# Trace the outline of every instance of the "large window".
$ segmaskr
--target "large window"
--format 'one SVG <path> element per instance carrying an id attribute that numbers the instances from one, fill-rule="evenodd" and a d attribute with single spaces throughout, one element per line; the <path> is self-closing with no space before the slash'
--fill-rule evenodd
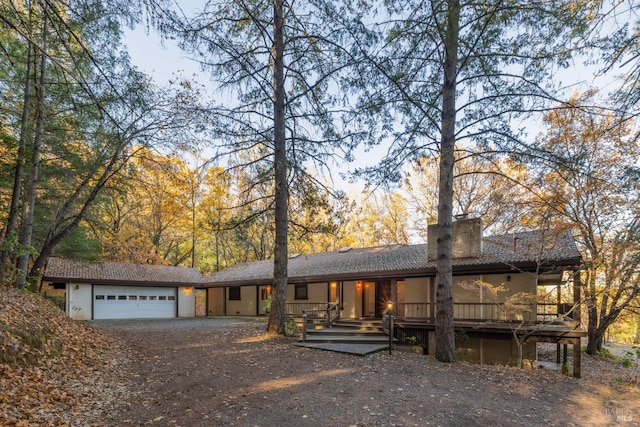
<path id="1" fill-rule="evenodd" d="M 308 289 L 307 284 L 295 284 L 295 300 L 307 300 L 308 298 Z"/>
<path id="2" fill-rule="evenodd" d="M 229 300 L 241 300 L 241 289 L 238 285 L 233 287 L 229 287 L 229 293 L 228 291 L 229 296 Z"/>

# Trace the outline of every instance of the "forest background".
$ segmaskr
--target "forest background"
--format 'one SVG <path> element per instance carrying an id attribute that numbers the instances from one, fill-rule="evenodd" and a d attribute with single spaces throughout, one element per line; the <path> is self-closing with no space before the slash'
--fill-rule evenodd
<path id="1" fill-rule="evenodd" d="M 273 258 L 276 245 L 276 194 L 271 91 L 276 67 L 272 53 L 272 2 L 237 2 L 244 16 L 236 19 L 225 2 L 211 2 L 186 14 L 178 3 L 106 1 L 2 1 L 0 12 L 0 88 L 0 193 L 2 236 L 0 267 L 3 282 L 35 287 L 48 256 L 192 266 L 205 274 L 242 262 Z M 463 116 L 455 148 L 453 212 L 482 218 L 487 234 L 499 234 L 535 228 L 572 229 L 584 259 L 585 292 L 600 338 L 607 330 L 624 341 L 640 341 L 639 315 L 640 273 L 640 174 L 637 123 L 640 64 L 638 5 L 634 2 L 559 2 L 551 7 L 586 10 L 575 46 L 538 53 L 539 70 L 517 70 L 523 82 L 532 71 L 547 78 L 534 103 L 519 102 L 496 114 L 489 135 L 471 113 Z M 287 252 L 310 253 L 339 249 L 426 241 L 426 225 L 437 221 L 440 155 L 437 135 L 417 129 L 415 110 L 438 109 L 422 100 L 440 98 L 441 92 L 407 92 L 421 76 L 412 73 L 411 56 L 396 53 L 415 46 L 398 36 L 412 33 L 391 20 L 398 11 L 373 2 L 323 3 L 323 22 L 302 6 L 289 28 L 285 115 L 287 119 Z M 130 58 L 123 36 L 125 29 L 138 26 L 183 50 L 179 60 L 190 57 L 198 64 L 201 76 L 179 74 L 156 82 Z M 460 97 L 469 106 L 491 92 L 484 82 Z M 365 183 L 356 191 L 346 191 L 342 179 Z M 589 70 L 586 81 L 575 78 L 575 68 Z M 314 36 L 294 36 L 299 29 L 314 29 Z M 539 29 L 553 46 L 551 27 Z M 224 34 L 206 33 L 215 26 Z"/>

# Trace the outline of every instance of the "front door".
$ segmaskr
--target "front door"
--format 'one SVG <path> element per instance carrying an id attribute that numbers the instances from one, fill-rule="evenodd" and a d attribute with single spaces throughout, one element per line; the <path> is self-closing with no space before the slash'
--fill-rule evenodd
<path id="1" fill-rule="evenodd" d="M 393 300 L 391 294 L 392 289 L 390 280 L 382 280 L 384 281 L 368 282 L 363 282 L 362 305 L 362 317 L 382 317 L 383 312 L 385 311 L 389 302 Z"/>
<path id="2" fill-rule="evenodd" d="M 392 301 L 391 288 L 391 282 L 392 281 L 388 280 L 376 282 L 376 294 L 375 313 L 375 317 L 382 317 L 383 312 L 387 309 L 387 304 Z"/>
<path id="3" fill-rule="evenodd" d="M 265 315 L 269 313 L 271 302 L 271 286 L 260 286 L 258 290 L 258 313 L 261 315 Z"/>

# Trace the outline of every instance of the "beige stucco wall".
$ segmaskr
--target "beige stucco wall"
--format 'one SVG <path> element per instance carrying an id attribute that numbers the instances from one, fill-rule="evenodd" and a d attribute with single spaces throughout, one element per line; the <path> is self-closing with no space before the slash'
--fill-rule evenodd
<path id="1" fill-rule="evenodd" d="M 360 299 L 356 297 L 357 293 L 356 288 L 356 281 L 344 281 L 343 284 L 343 295 L 344 299 L 341 314 L 341 318 L 347 319 L 356 317 L 356 302 Z"/>
<path id="2" fill-rule="evenodd" d="M 320 283 L 314 283 L 308 284 L 307 289 L 307 294 L 308 298 L 305 300 L 295 300 L 295 284 L 288 284 L 287 289 L 287 295 L 286 302 L 291 303 L 301 302 L 314 303 L 326 303 L 328 296 L 328 282 L 324 282 Z"/>
<path id="3" fill-rule="evenodd" d="M 409 278 L 404 280 L 405 286 L 405 302 L 428 302 L 430 298 L 429 285 L 429 278 L 424 277 L 422 278 Z"/>
<path id="4" fill-rule="evenodd" d="M 224 310 L 225 288 L 210 288 L 207 290 L 208 308 L 208 316 L 224 316 Z"/>
<path id="5" fill-rule="evenodd" d="M 410 278 L 403 281 L 398 281 L 397 287 L 400 292 L 398 293 L 399 315 L 414 318 L 429 318 L 429 306 L 424 304 L 414 304 L 417 303 L 426 303 L 430 301 L 430 293 L 429 288 L 430 278 L 425 277 L 421 278 Z"/>
<path id="6" fill-rule="evenodd" d="M 228 291 L 225 297 L 227 300 L 226 305 L 227 311 L 226 309 L 227 315 L 232 315 L 255 316 L 257 312 L 256 301 L 256 286 L 240 286 L 241 300 L 228 300 Z"/>
<path id="7" fill-rule="evenodd" d="M 66 288 L 67 308 L 67 313 L 72 319 L 81 320 L 88 320 L 92 319 L 92 284 L 79 284 L 73 283 L 71 284 L 67 284 Z"/>
<path id="8" fill-rule="evenodd" d="M 178 288 L 177 297 L 177 301 L 178 317 L 184 318 L 191 317 L 195 317 L 195 290 L 193 286 L 183 286 Z"/>

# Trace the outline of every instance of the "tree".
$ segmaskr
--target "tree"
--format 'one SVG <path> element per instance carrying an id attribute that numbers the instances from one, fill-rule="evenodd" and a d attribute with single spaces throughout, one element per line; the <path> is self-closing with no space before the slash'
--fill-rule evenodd
<path id="1" fill-rule="evenodd" d="M 11 212 L 17 212 L 17 216 L 8 215 L 2 247 L 6 250 L 1 262 L 19 259 L 15 285 L 22 287 L 29 281 L 36 280 L 47 258 L 60 243 L 70 238 L 84 238 L 85 233 L 74 233 L 109 182 L 127 163 L 132 145 L 157 143 L 180 127 L 185 128 L 190 121 L 185 112 L 190 101 L 185 91 L 154 91 L 148 80 L 131 66 L 119 43 L 121 33 L 119 17 L 130 18 L 132 13 L 125 4 L 116 1 L 108 4 L 101 2 L 31 2 L 24 5 L 14 2 L 3 2 L 0 18 L 4 22 L 2 37 L 11 39 L 13 49 L 3 50 L 3 60 L 20 66 L 15 68 L 26 78 L 2 80 L 2 87 L 11 88 L 13 92 L 2 92 L 22 114 L 6 113 L 18 143 Z M 20 222 L 17 246 L 12 227 Z M 21 178 L 21 169 L 30 176 L 28 182 Z M 31 154 L 31 160 L 27 161 L 21 152 Z M 4 273 L 6 263 L 0 266 Z"/>
<path id="2" fill-rule="evenodd" d="M 528 181 L 528 172 L 525 165 L 518 163 L 507 157 L 487 158 L 480 153 L 458 149 L 455 155 L 453 209 L 456 214 L 462 214 L 482 218 L 484 230 L 491 234 L 507 233 L 522 226 L 519 214 L 531 196 L 525 187 Z M 409 194 L 413 210 L 417 213 L 416 228 L 419 235 L 426 241 L 428 224 L 434 222 L 437 217 L 438 158 L 425 156 L 413 163 L 403 182 L 403 186 Z"/>
<path id="3" fill-rule="evenodd" d="M 344 246 L 364 247 L 399 244 L 408 244 L 410 240 L 410 217 L 405 197 L 399 191 L 391 191 L 380 194 L 376 192 L 364 190 L 359 199 L 354 200 L 354 207 L 349 216 L 349 220 L 346 226 L 345 241 Z"/>
<path id="4" fill-rule="evenodd" d="M 608 7 L 607 11 L 600 21 L 599 29 L 604 33 L 599 39 L 596 45 L 603 50 L 603 65 L 599 73 L 604 76 L 615 71 L 621 85 L 613 91 L 614 105 L 619 115 L 625 120 L 629 118 L 636 119 L 639 113 L 640 99 L 640 47 L 640 19 L 638 15 L 640 9 L 638 4 L 634 2 L 612 2 Z"/>
<path id="5" fill-rule="evenodd" d="M 541 2 L 480 2 L 450 0 L 429 2 L 386 2 L 389 19 L 382 26 L 386 31 L 378 53 L 372 54 L 369 63 L 371 72 L 366 81 L 371 85 L 363 102 L 378 114 L 370 126 L 379 128 L 382 140 L 390 141 L 390 147 L 378 170 L 378 178 L 398 178 L 401 165 L 408 160 L 415 160 L 426 153 L 437 153 L 439 159 L 437 280 L 436 358 L 447 362 L 455 360 L 454 347 L 451 252 L 454 153 L 456 143 L 467 148 L 475 142 L 484 154 L 494 151 L 521 151 L 526 145 L 521 132 L 512 128 L 512 122 L 531 112 L 546 108 L 554 97 L 551 79 L 554 63 L 567 64 L 575 42 L 589 22 L 597 5 L 587 1 Z M 395 120 L 398 112 L 403 120 Z"/>
<path id="6" fill-rule="evenodd" d="M 640 236 L 638 204 L 640 197 L 640 178 L 635 170 L 640 147 L 631 134 L 629 124 L 604 109 L 589 110 L 572 108 L 576 105 L 586 105 L 595 95 L 594 90 L 583 94 L 575 94 L 556 110 L 546 115 L 545 119 L 548 129 L 540 138 L 539 143 L 557 158 L 555 165 L 539 164 L 537 210 L 538 217 L 545 216 L 567 224 L 576 230 L 576 236 L 584 261 L 583 288 L 588 317 L 588 353 L 593 354 L 600 350 L 607 329 L 626 308 L 634 304 L 640 292 L 639 272 L 640 262 Z"/>
<path id="7" fill-rule="evenodd" d="M 268 326 L 270 332 L 284 333 L 284 314 L 287 279 L 289 191 L 299 177 L 312 176 L 306 170 L 310 162 L 321 168 L 334 156 L 334 149 L 346 140 L 336 129 L 338 111 L 331 109 L 341 100 L 336 91 L 340 84 L 338 73 L 343 73 L 351 60 L 344 23 L 352 12 L 347 6 L 329 1 L 290 3 L 283 0 L 267 1 L 212 1 L 186 25 L 179 24 L 177 30 L 184 39 L 182 46 L 196 55 L 206 69 L 210 70 L 220 85 L 221 90 L 234 90 L 234 102 L 216 110 L 218 125 L 215 131 L 221 142 L 219 157 L 248 150 L 257 155 L 255 162 L 262 164 L 273 181 L 274 243 L 273 249 L 274 259 L 273 298 Z"/>

